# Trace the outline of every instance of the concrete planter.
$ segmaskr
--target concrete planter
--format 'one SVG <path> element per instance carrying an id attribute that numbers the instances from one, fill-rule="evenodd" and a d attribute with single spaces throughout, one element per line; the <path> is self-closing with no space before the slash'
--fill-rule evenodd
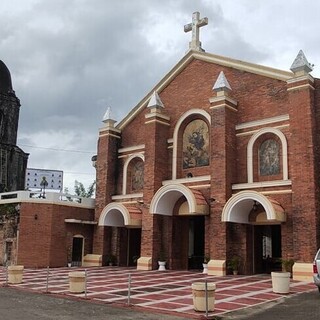
<path id="1" fill-rule="evenodd" d="M 85 276 L 85 272 L 70 272 L 69 275 L 69 291 L 72 293 L 83 293 L 85 290 L 85 280 L 86 282 Z"/>
<path id="2" fill-rule="evenodd" d="M 18 284 L 22 282 L 24 266 L 20 265 L 15 265 L 11 266 L 8 266 L 8 283 L 14 284 Z"/>
<path id="3" fill-rule="evenodd" d="M 291 276 L 290 272 L 271 272 L 272 282 L 272 288 L 274 293 L 287 294 L 290 292 L 290 276 Z"/>
<path id="4" fill-rule="evenodd" d="M 205 288 L 206 284 L 201 282 L 197 282 L 192 284 L 193 303 L 195 311 L 204 312 L 206 311 L 206 289 Z M 216 287 L 215 283 L 207 283 L 207 305 L 208 309 L 207 311 L 214 311 L 215 295 L 215 291 Z"/>

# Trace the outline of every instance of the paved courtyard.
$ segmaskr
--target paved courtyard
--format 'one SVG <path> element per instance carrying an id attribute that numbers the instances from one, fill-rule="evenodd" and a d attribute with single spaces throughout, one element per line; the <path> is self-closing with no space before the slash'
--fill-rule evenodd
<path id="1" fill-rule="evenodd" d="M 216 276 L 209 276 L 200 272 L 182 271 L 138 271 L 132 268 L 107 267 L 77 268 L 71 268 L 37 269 L 24 269 L 23 283 L 8 286 L 26 290 L 57 295 L 121 306 L 131 306 L 135 308 L 156 313 L 165 313 L 188 318 L 200 318 L 204 313 L 194 311 L 191 286 L 192 282 L 212 282 L 216 283 L 215 302 L 215 310 L 209 313 L 209 317 L 224 315 L 229 312 L 260 305 L 271 301 L 275 301 L 304 292 L 316 290 L 314 283 L 291 281 L 289 296 L 272 293 L 271 275 L 263 275 L 245 276 L 241 275 L 220 277 Z M 87 275 L 86 292 L 79 294 L 69 293 L 69 279 L 67 274 L 71 271 L 85 271 Z M 6 268 L 0 267 L 0 285 L 6 285 Z"/>

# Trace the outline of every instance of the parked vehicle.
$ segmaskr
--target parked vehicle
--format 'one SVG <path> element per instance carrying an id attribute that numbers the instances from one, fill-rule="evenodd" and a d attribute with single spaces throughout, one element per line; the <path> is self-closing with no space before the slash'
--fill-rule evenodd
<path id="1" fill-rule="evenodd" d="M 318 287 L 318 288 L 320 294 L 320 249 L 319 249 L 315 257 L 313 264 L 313 277 L 315 285 Z"/>

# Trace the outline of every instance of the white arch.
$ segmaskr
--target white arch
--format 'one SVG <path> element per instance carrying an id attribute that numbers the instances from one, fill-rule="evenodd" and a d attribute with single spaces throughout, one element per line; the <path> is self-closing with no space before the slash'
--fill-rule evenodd
<path id="1" fill-rule="evenodd" d="M 230 198 L 225 205 L 222 212 L 221 221 L 224 222 L 249 223 L 249 214 L 253 206 L 254 201 L 256 201 L 262 205 L 266 213 L 267 220 L 274 223 L 274 222 L 279 223 L 285 221 L 285 214 L 283 210 L 277 212 L 271 202 L 267 197 L 260 193 L 255 191 L 241 191 Z"/>
<path id="2" fill-rule="evenodd" d="M 173 214 L 173 210 L 177 200 L 182 196 L 185 196 L 188 204 L 189 209 L 189 213 L 196 213 L 196 200 L 194 195 L 190 189 L 185 186 L 181 184 L 170 184 L 162 187 L 157 191 L 152 200 L 150 206 L 150 213 L 154 214 L 171 215 Z"/>
<path id="3" fill-rule="evenodd" d="M 283 180 L 288 180 L 288 170 L 287 149 L 287 141 L 285 136 L 279 129 L 273 128 L 263 128 L 253 135 L 249 141 L 247 147 L 247 182 L 249 183 L 253 183 L 253 147 L 256 140 L 262 135 L 268 133 L 272 133 L 279 137 L 280 141 L 281 141 L 282 151 L 282 162 Z"/>
<path id="4" fill-rule="evenodd" d="M 127 172 L 128 166 L 131 160 L 133 160 L 135 158 L 140 158 L 144 163 L 145 157 L 144 159 L 144 154 L 140 153 L 135 153 L 137 154 L 133 154 L 129 157 L 126 160 L 123 167 L 123 179 L 122 194 L 125 195 L 127 190 Z"/>
<path id="5" fill-rule="evenodd" d="M 183 123 L 185 119 L 192 115 L 201 115 L 207 120 L 210 125 L 211 123 L 211 116 L 205 111 L 201 109 L 190 109 L 180 117 L 176 124 L 174 131 L 173 138 L 173 149 L 172 170 L 172 180 L 176 179 L 177 173 L 177 157 L 178 139 L 178 135 L 181 124 Z"/>
<path id="6" fill-rule="evenodd" d="M 129 213 L 127 209 L 123 204 L 119 203 L 109 203 L 102 211 L 100 216 L 98 225 L 101 226 L 106 226 L 121 227 L 129 225 L 130 221 L 130 217 Z"/>

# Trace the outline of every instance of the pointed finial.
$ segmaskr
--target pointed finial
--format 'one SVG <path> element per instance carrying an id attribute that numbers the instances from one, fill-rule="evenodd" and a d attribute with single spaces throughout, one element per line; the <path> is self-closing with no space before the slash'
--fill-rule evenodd
<path id="1" fill-rule="evenodd" d="M 147 106 L 149 108 L 164 108 L 164 106 L 157 92 L 155 91 L 154 91 L 151 97 Z"/>
<path id="2" fill-rule="evenodd" d="M 310 73 L 313 69 L 313 65 L 310 64 L 307 59 L 302 50 L 300 50 L 297 56 L 291 66 L 290 70 L 296 74 L 298 73 L 298 75 L 304 75 Z"/>
<path id="3" fill-rule="evenodd" d="M 111 107 L 107 107 L 107 109 L 103 117 L 103 120 L 102 121 L 105 125 L 105 127 L 110 127 L 108 128 L 114 127 L 114 124 L 118 121 L 111 119 Z"/>
<path id="4" fill-rule="evenodd" d="M 104 114 L 102 122 L 107 122 L 105 121 L 112 119 L 110 118 L 111 114 L 111 107 L 109 107 L 111 106 L 107 107 L 105 114 Z"/>
<path id="5" fill-rule="evenodd" d="M 221 71 L 212 89 L 217 92 L 222 91 L 230 91 L 232 90 L 230 84 L 229 84 L 227 79 L 223 71 Z"/>

